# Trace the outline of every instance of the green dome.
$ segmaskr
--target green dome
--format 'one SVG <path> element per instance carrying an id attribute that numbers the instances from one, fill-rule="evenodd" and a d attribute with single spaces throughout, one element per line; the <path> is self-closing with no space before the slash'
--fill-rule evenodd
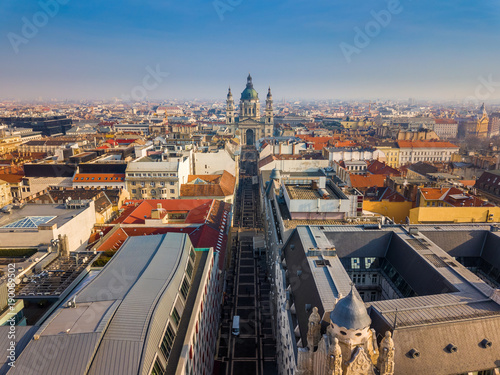
<path id="1" fill-rule="evenodd" d="M 242 92 L 241 96 L 241 100 L 245 100 L 258 99 L 258 94 L 255 89 L 251 88 L 247 88 Z"/>
<path id="2" fill-rule="evenodd" d="M 247 79 L 247 84 L 245 89 L 242 93 L 241 96 L 241 100 L 247 100 L 258 99 L 258 94 L 254 88 L 253 87 L 252 78 L 250 74 L 249 75 Z"/>

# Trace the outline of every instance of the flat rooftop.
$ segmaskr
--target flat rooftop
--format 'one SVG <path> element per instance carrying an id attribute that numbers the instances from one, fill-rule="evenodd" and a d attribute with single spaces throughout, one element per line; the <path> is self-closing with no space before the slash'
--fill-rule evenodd
<path id="1" fill-rule="evenodd" d="M 325 199 L 323 195 L 319 193 L 319 189 L 313 189 L 310 184 L 306 185 L 293 185 L 287 184 L 285 186 L 289 195 L 290 199 L 306 200 Z M 340 196 L 332 189 L 327 184 L 324 189 L 329 195 L 329 199 L 346 199 Z"/>
<path id="2" fill-rule="evenodd" d="M 14 231 L 36 231 L 38 227 L 34 224 L 38 223 L 43 224 L 44 220 L 46 225 L 50 225 L 57 224 L 58 229 L 65 224 L 75 216 L 84 211 L 87 207 L 75 209 L 68 209 L 62 204 L 26 204 L 23 208 L 17 209 L 12 209 L 10 214 L 0 213 L 0 233 L 4 233 Z M 20 221 L 27 218 L 52 218 L 49 220 L 42 219 L 31 221 L 33 224 L 12 228 L 4 228 L 4 226 Z"/>

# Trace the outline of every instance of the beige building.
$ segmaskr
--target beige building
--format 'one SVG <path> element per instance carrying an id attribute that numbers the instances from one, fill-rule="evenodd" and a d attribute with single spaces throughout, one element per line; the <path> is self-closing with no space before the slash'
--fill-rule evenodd
<path id="1" fill-rule="evenodd" d="M 448 142 L 434 141 L 397 141 L 400 150 L 399 155 L 399 161 L 400 165 L 413 164 L 421 161 L 424 162 L 436 162 L 441 163 L 446 162 L 450 162 L 452 154 L 459 152 L 459 147 Z"/>
<path id="2" fill-rule="evenodd" d="M 12 197 L 9 183 L 0 179 L 0 208 L 5 206 L 12 202 Z"/>
<path id="3" fill-rule="evenodd" d="M 127 188 L 131 199 L 170 199 L 179 198 L 181 184 L 186 183 L 191 170 L 190 162 L 191 157 L 185 156 L 175 161 L 137 161 L 128 164 L 125 177 Z"/>

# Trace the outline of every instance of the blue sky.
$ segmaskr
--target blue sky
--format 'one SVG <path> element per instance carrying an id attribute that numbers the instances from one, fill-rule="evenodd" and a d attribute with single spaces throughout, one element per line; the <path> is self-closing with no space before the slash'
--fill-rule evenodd
<path id="1" fill-rule="evenodd" d="M 149 67 L 158 67 L 169 75 L 147 92 L 149 98 L 224 98 L 229 84 L 238 92 L 242 91 L 249 70 L 262 99 L 268 84 L 272 86 L 275 99 L 288 98 L 432 98 L 460 99 L 473 95 L 481 77 L 493 76 L 493 80 L 499 82 L 500 3 L 495 0 L 479 0 L 475 2 L 460 0 L 403 0 L 396 6 L 389 1 L 331 0 L 308 1 L 216 0 L 228 6 L 221 19 L 212 0 L 171 1 L 167 0 L 60 0 L 59 10 L 44 24 L 42 4 L 58 0 L 25 1 L 3 0 L 0 5 L 0 75 L 0 98 L 35 98 L 82 99 L 122 97 L 141 85 Z M 389 8 L 400 10 L 390 14 L 390 21 L 385 26 L 374 26 L 373 13 L 387 13 Z M 23 19 L 33 22 L 38 15 L 40 24 L 35 35 L 23 34 Z M 365 46 L 355 43 L 356 30 L 366 31 L 367 26 L 373 32 Z M 342 43 L 357 49 L 347 60 L 340 47 Z M 500 99 L 500 84 L 487 99 Z"/>

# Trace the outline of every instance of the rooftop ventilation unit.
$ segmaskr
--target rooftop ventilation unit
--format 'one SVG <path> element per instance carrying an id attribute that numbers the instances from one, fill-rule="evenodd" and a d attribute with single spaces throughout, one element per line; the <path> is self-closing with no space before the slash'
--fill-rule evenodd
<path id="1" fill-rule="evenodd" d="M 450 343 L 451 344 L 447 345 L 446 350 L 450 353 L 455 353 L 459 350 L 458 349 L 454 344 Z"/>
<path id="2" fill-rule="evenodd" d="M 412 348 L 408 353 L 408 356 L 411 358 L 415 359 L 420 357 L 420 352 L 416 349 Z"/>
<path id="3" fill-rule="evenodd" d="M 483 339 L 480 343 L 481 347 L 487 349 L 485 348 L 490 348 L 492 346 L 492 342 L 488 339 L 487 338 Z"/>

